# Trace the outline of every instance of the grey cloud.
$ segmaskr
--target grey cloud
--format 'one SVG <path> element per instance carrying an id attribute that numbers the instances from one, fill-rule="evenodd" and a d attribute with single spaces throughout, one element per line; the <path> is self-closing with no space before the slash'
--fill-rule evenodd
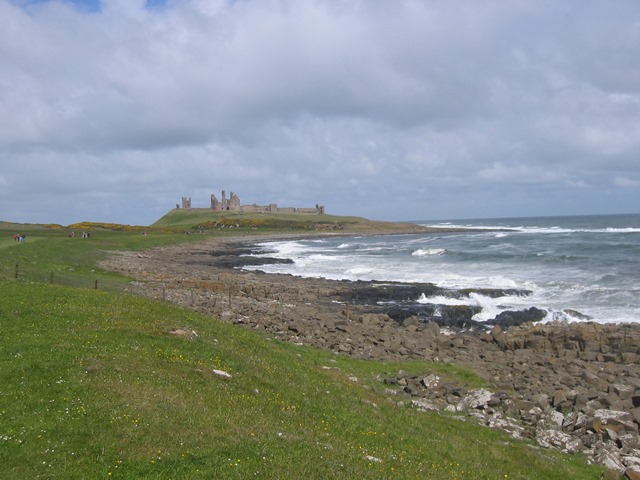
<path id="1" fill-rule="evenodd" d="M 216 2 L 188 0 L 169 1 L 164 8 L 146 9 L 144 1 L 104 0 L 99 11 L 76 8 L 71 3 L 51 1 L 26 6 L 8 1 L 0 3 L 0 153 L 3 187 L 0 198 L 32 192 L 52 198 L 46 211 L 22 202 L 25 221 L 47 211 L 65 217 L 61 210 L 74 194 L 63 187 L 74 182 L 79 193 L 96 195 L 93 213 L 134 223 L 132 210 L 117 205 L 153 204 L 145 218 L 163 213 L 183 195 L 201 196 L 205 205 L 210 190 L 232 189 L 247 201 L 326 202 L 330 211 L 397 216 L 396 202 L 414 206 L 410 217 L 451 215 L 466 216 L 461 199 L 486 198 L 487 216 L 503 214 L 496 192 L 522 199 L 522 215 L 549 212 L 547 197 L 557 195 L 557 203 L 589 209 L 591 203 L 573 201 L 590 193 L 594 207 L 609 186 L 619 192 L 606 198 L 610 211 L 626 210 L 638 199 L 640 130 L 640 6 L 632 0 L 618 2 L 615 7 L 596 1 L 477 1 L 447 2 L 408 0 L 396 2 L 319 0 Z M 18 209 L 0 210 L 0 218 L 14 217 Z M 529 191 L 535 185 L 544 195 Z"/>

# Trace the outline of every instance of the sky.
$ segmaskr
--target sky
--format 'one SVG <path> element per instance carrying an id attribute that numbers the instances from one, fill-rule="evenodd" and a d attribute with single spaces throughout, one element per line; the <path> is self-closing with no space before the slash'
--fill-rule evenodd
<path id="1" fill-rule="evenodd" d="M 68 224 L 84 221 L 150 225 L 189 196 L 193 207 L 209 207 L 211 193 L 235 192 L 244 204 L 277 204 L 283 207 L 325 206 L 327 213 L 383 220 L 457 219 L 640 212 L 640 3 L 636 0 L 450 0 L 0 0 L 0 221 Z"/>

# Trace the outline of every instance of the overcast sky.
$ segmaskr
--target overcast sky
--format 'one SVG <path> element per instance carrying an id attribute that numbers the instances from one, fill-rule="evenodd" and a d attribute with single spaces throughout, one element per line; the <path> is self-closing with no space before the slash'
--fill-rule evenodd
<path id="1" fill-rule="evenodd" d="M 304 207 L 324 204 L 328 213 L 386 220 L 406 220 L 640 212 L 640 2 L 636 0 L 291 0 L 39 0 L 0 0 L 0 221 L 68 223 L 94 221 L 149 225 L 190 195 L 193 207 L 209 207 L 211 193 L 235 191 L 243 203 Z"/>

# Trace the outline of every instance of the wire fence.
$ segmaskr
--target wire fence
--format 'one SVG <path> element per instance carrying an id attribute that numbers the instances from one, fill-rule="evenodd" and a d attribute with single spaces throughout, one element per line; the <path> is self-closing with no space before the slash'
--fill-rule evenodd
<path id="1" fill-rule="evenodd" d="M 51 271 L 47 272 L 29 265 L 18 264 L 10 265 L 0 263 L 0 280 L 28 283 L 59 285 L 88 289 L 115 292 L 123 292 L 182 305 L 204 311 L 210 311 L 217 306 L 224 305 L 231 306 L 233 296 L 244 294 L 237 290 L 237 286 L 230 284 L 223 285 L 220 281 L 203 283 L 199 282 L 177 282 L 169 280 L 163 281 L 115 280 L 99 273 L 92 277 L 65 271 Z"/>
<path id="2" fill-rule="evenodd" d="M 0 278 L 4 280 L 10 280 L 29 283 L 52 284 L 99 290 L 118 291 L 125 291 L 129 289 L 130 285 L 125 282 L 114 280 L 99 274 L 93 277 L 62 271 L 46 271 L 23 264 L 16 263 L 12 265 L 0 264 Z"/>
<path id="3" fill-rule="evenodd" d="M 116 280 L 97 271 L 95 277 L 64 271 L 47 272 L 30 265 L 15 264 L 11 266 L 0 262 L 0 282 L 15 282 L 60 285 L 99 291 L 107 291 L 127 294 L 177 305 L 225 321 L 255 329 L 272 332 L 276 337 L 286 336 L 292 317 L 290 311 L 290 294 L 306 296 L 309 292 L 307 288 L 293 292 L 276 284 L 252 285 L 237 281 L 225 273 L 213 275 L 206 280 L 200 279 L 185 280 L 172 278 L 145 280 L 136 280 L 123 277 Z M 343 314 L 349 322 L 352 313 L 350 303 L 345 303 Z M 323 295 L 319 290 L 312 297 L 318 298 Z M 305 298 L 305 305 L 310 301 Z"/>

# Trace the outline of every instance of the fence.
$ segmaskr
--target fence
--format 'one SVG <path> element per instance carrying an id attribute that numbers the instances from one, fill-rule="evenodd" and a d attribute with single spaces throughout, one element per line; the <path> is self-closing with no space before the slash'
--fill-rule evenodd
<path id="1" fill-rule="evenodd" d="M 168 281 L 141 281 L 124 279 L 114 280 L 106 275 L 97 273 L 94 277 L 63 271 L 53 271 L 47 272 L 40 269 L 18 264 L 11 266 L 0 263 L 0 280 L 30 283 L 59 285 L 98 290 L 117 292 L 124 292 L 179 304 L 202 310 L 208 311 L 217 305 L 226 305 L 231 308 L 233 296 L 241 294 L 234 284 L 223 286 L 219 281 L 206 287 L 202 285 L 180 282 L 180 284 Z"/>
<path id="2" fill-rule="evenodd" d="M 72 272 L 58 271 L 51 271 L 47 272 L 37 268 L 32 268 L 27 265 L 17 263 L 13 265 L 0 264 L 0 279 L 27 282 L 31 283 L 54 284 L 99 290 L 120 291 L 128 290 L 129 285 L 122 281 L 118 281 L 111 279 L 104 275 L 97 274 L 92 278 L 85 275 L 73 274 Z"/>

